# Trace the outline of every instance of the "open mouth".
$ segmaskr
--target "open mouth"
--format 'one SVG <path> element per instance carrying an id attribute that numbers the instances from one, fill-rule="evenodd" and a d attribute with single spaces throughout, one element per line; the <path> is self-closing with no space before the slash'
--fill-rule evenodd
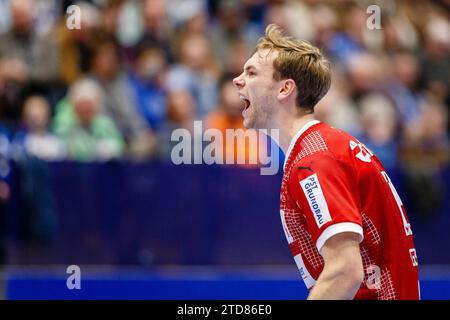
<path id="1" fill-rule="evenodd" d="M 244 103 L 244 111 L 250 108 L 250 101 L 246 98 L 242 96 L 240 96 L 240 98 Z"/>

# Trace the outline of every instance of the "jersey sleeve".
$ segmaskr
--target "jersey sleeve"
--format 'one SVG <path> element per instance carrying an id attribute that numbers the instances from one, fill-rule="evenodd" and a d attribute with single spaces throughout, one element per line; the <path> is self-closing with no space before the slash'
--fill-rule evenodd
<path id="1" fill-rule="evenodd" d="M 302 159 L 294 165 L 289 177 L 289 190 L 293 199 L 304 215 L 306 219 L 308 229 L 319 252 L 327 240 L 337 234 L 345 232 L 353 232 L 358 234 L 361 242 L 363 238 L 362 220 L 359 202 L 357 183 L 354 170 L 348 165 L 328 154 L 321 154 Z"/>

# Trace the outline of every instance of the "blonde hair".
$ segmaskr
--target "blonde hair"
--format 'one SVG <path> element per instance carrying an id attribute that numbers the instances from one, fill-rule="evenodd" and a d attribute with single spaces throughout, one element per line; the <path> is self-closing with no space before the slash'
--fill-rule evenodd
<path id="1" fill-rule="evenodd" d="M 274 24 L 269 24 L 265 31 L 265 36 L 259 39 L 255 51 L 264 50 L 262 49 L 276 50 L 278 54 L 277 58 L 273 61 L 274 72 L 273 76 L 276 81 L 283 79 L 292 79 L 296 84 L 298 91 L 296 102 L 297 106 L 309 109 L 313 112 L 314 107 L 321 98 L 326 94 L 330 87 L 331 79 L 330 64 L 320 50 L 306 41 L 294 39 L 284 34 L 281 28 Z"/>

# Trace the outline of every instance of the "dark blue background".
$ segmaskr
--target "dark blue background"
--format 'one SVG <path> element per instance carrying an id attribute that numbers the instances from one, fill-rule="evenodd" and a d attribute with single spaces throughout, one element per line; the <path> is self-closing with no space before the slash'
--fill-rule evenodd
<path id="1" fill-rule="evenodd" d="M 170 264 L 195 265 L 293 264 L 280 222 L 279 211 L 279 194 L 282 172 L 275 176 L 261 176 L 258 168 L 249 169 L 233 166 L 177 165 L 156 161 L 141 163 L 115 162 L 100 164 L 60 163 L 45 164 L 55 203 L 55 231 L 53 239 L 47 247 L 43 247 L 45 254 L 28 254 L 22 240 L 20 220 L 24 218 L 18 205 L 11 215 L 10 231 L 12 235 L 10 254 L 11 264 L 102 264 L 125 265 L 163 265 Z M 390 175 L 403 199 L 413 228 L 415 243 L 421 264 L 450 264 L 450 218 L 447 196 L 440 210 L 427 219 L 410 209 L 405 191 L 402 171 L 393 171 Z M 448 189 L 449 169 L 441 172 L 440 176 Z"/>

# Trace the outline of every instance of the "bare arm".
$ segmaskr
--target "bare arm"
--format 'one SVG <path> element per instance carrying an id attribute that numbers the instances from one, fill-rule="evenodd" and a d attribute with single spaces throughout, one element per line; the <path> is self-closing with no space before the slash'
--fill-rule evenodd
<path id="1" fill-rule="evenodd" d="M 329 300 L 353 299 L 363 280 L 363 267 L 360 253 L 358 235 L 355 233 L 345 232 L 335 235 L 327 240 L 320 252 L 325 262 L 324 268 L 315 285 L 308 296 L 308 300 Z"/>

